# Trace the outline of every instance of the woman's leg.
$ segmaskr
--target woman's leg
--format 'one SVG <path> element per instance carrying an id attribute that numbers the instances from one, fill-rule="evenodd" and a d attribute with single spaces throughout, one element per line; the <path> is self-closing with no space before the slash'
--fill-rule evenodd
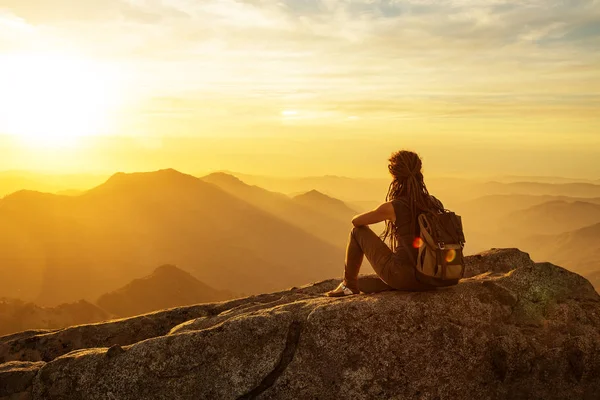
<path id="1" fill-rule="evenodd" d="M 416 281 L 414 270 L 410 265 L 398 263 L 389 247 L 367 226 L 360 226 L 353 228 L 350 234 L 346 255 L 344 278 L 344 284 L 354 291 L 362 290 L 368 292 L 390 290 L 380 284 L 374 285 L 366 280 L 364 284 L 359 284 L 358 279 L 359 270 L 364 256 L 368 259 L 377 274 L 381 280 L 387 287 L 399 290 L 418 291 L 430 290 L 434 288 Z M 361 286 L 363 286 L 368 290 L 363 290 Z"/>
<path id="2" fill-rule="evenodd" d="M 394 289 L 383 281 L 378 275 L 374 274 L 368 275 L 362 275 L 358 277 L 358 287 L 361 292 L 366 293 L 376 293 L 385 291 L 394 290 Z"/>
<path id="3" fill-rule="evenodd" d="M 364 256 L 366 256 L 377 274 L 388 288 L 391 288 L 386 280 L 386 276 L 389 276 L 390 267 L 393 262 L 392 257 L 393 253 L 387 245 L 367 226 L 359 226 L 352 229 L 350 233 L 346 252 L 344 278 L 344 284 L 354 291 L 361 290 L 368 292 L 386 290 L 386 287 L 368 280 L 364 280 L 364 284 L 359 285 L 358 276 Z M 367 290 L 363 290 L 362 286 Z"/>

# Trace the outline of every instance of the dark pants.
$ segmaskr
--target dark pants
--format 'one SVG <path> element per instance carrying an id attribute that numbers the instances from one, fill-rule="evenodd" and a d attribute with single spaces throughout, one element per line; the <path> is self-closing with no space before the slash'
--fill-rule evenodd
<path id="1" fill-rule="evenodd" d="M 359 226 L 352 229 L 350 233 L 346 252 L 344 282 L 349 288 L 367 293 L 378 292 L 388 290 L 421 291 L 434 289 L 433 287 L 421 283 L 416 280 L 413 267 L 407 262 L 402 262 L 378 236 L 367 226 Z M 371 276 L 364 276 L 358 277 L 364 255 L 368 260 L 379 277 Z"/>

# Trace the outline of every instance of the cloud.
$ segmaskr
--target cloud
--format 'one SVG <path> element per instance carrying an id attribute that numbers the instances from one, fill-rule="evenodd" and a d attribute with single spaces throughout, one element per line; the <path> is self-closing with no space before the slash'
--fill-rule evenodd
<path id="1" fill-rule="evenodd" d="M 467 118 L 475 114 L 498 117 L 539 114 L 588 115 L 585 100 L 572 97 L 577 93 L 600 94 L 600 54 L 596 51 L 600 38 L 600 8 L 597 1 L 587 0 L 402 0 L 162 0 L 46 0 L 4 0 L 0 24 L 22 25 L 31 37 L 61 43 L 96 57 L 126 63 L 131 69 L 130 87 L 151 98 L 216 99 L 212 105 L 215 118 L 221 115 L 213 107 L 239 106 L 242 101 L 261 116 L 276 115 L 281 109 L 307 109 L 324 118 L 333 110 L 343 109 L 341 116 L 366 114 L 392 117 L 396 115 L 449 115 Z M 16 37 L 19 28 L 12 27 L 9 35 L 0 32 L 0 48 L 17 47 L 24 41 Z M 164 115 L 188 113 L 175 101 L 166 106 Z M 510 96 L 523 100 L 521 107 L 511 105 Z"/>
<path id="2" fill-rule="evenodd" d="M 163 6 L 161 1 L 153 0 L 142 1 L 138 0 L 46 0 L 42 2 L 35 0 L 3 0 L 1 7 L 8 10 L 34 24 L 60 24 L 72 21 L 87 22 L 93 22 L 123 19 L 151 23 L 156 23 L 177 13 L 175 9 Z"/>
<path id="3" fill-rule="evenodd" d="M 18 43 L 22 45 L 34 34 L 35 28 L 29 24 L 23 19 L 11 13 L 0 9 L 0 49 L 16 48 Z"/>

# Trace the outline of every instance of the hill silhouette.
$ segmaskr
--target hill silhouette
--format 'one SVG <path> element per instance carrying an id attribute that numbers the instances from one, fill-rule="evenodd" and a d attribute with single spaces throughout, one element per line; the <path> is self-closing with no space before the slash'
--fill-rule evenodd
<path id="1" fill-rule="evenodd" d="M 506 175 L 504 176 L 494 177 L 492 181 L 504 182 L 502 183 L 525 182 L 531 182 L 559 184 L 564 183 L 597 183 L 599 182 L 590 179 L 574 178 L 570 177 L 552 176 L 533 176 L 511 175 Z"/>
<path id="2" fill-rule="evenodd" d="M 503 221 L 501 225 L 506 230 L 517 232 L 521 235 L 548 234 L 558 234 L 579 229 L 600 221 L 600 204 L 595 204 L 579 201 L 572 202 L 560 201 L 551 201 L 509 214 Z"/>
<path id="3" fill-rule="evenodd" d="M 600 198 L 588 198 L 563 196 L 518 194 L 506 194 L 502 195 L 488 195 L 457 203 L 453 209 L 463 217 L 464 228 L 469 240 L 466 248 L 470 253 L 477 252 L 490 247 L 503 247 L 524 246 L 522 240 L 534 234 L 549 233 L 555 234 L 565 232 L 588 225 L 593 221 L 593 210 L 589 222 L 585 222 L 586 217 L 585 212 L 577 214 L 577 210 L 595 209 L 596 204 L 600 206 Z M 572 204 L 581 202 L 592 204 L 582 207 Z M 579 215 L 573 222 L 569 219 L 574 215 Z M 548 202 L 551 206 L 542 206 Z M 548 231 L 544 230 L 547 222 Z"/>
<path id="4" fill-rule="evenodd" d="M 351 217 L 357 213 L 346 207 L 343 202 L 324 195 L 312 194 L 304 198 L 291 198 L 284 194 L 270 191 L 257 186 L 247 184 L 235 176 L 223 173 L 214 173 L 201 178 L 202 180 L 216 185 L 228 193 L 270 214 L 304 230 L 325 241 L 339 247 L 342 252 L 346 244 L 348 233 L 351 227 Z"/>
<path id="5" fill-rule="evenodd" d="M 463 215 L 468 215 L 474 217 L 481 214 L 485 214 L 487 218 L 492 218 L 496 220 L 502 219 L 511 213 L 518 211 L 527 209 L 544 203 L 560 201 L 565 202 L 574 202 L 581 201 L 600 205 L 600 198 L 588 198 L 565 196 L 537 195 L 522 194 L 503 194 L 499 195 L 487 195 L 459 203 L 455 208 L 460 210 Z"/>
<path id="6" fill-rule="evenodd" d="M 600 271 L 600 239 L 600 222 L 596 224 L 572 231 L 556 235 L 540 235 L 529 238 L 523 244 L 530 251 L 533 258 L 539 260 L 548 260 L 554 263 L 561 263 L 567 268 L 581 275 L 592 278 L 596 285 L 598 282 L 598 274 Z M 596 286 L 597 290 L 600 286 Z"/>
<path id="7" fill-rule="evenodd" d="M 481 191 L 482 195 L 491 194 L 517 194 L 540 195 L 566 196 L 575 197 L 600 197 L 600 185 L 592 183 L 553 183 L 531 182 L 514 182 L 508 183 L 492 182 L 488 182 L 474 187 L 474 191 Z"/>
<path id="8" fill-rule="evenodd" d="M 332 175 L 301 177 L 277 177 L 253 175 L 236 172 L 225 172 L 230 175 L 234 175 L 249 185 L 255 185 L 272 191 L 289 194 L 292 193 L 304 193 L 312 190 L 316 190 L 329 196 L 345 201 L 379 200 L 384 199 L 390 180 L 386 179 L 353 178 L 349 177 Z"/>
<path id="9" fill-rule="evenodd" d="M 104 309 L 120 317 L 130 316 L 173 307 L 226 300 L 235 297 L 231 292 L 216 290 L 194 278 L 191 274 L 172 265 L 162 265 L 154 270 L 150 275 L 133 281 L 121 288 L 103 295 L 98 299 L 97 304 Z"/>
<path id="10" fill-rule="evenodd" d="M 95 305 L 83 300 L 77 302 L 61 304 L 55 307 L 41 307 L 33 303 L 15 299 L 2 298 L 0 301 L 0 335 L 4 335 L 27 330 L 36 330 L 38 331 L 58 329 L 71 326 L 108 320 L 115 316 L 100 308 Z"/>
<path id="11" fill-rule="evenodd" d="M 332 176 L 290 179 L 282 178 L 276 181 L 297 189 L 308 184 L 322 187 L 312 187 L 294 198 L 251 185 L 230 174 L 216 173 L 200 179 L 171 169 L 145 173 L 116 173 L 102 184 L 75 196 L 57 195 L 26 190 L 15 192 L 0 200 L 0 278 L 0 294 L 48 306 L 85 299 L 90 301 L 151 272 L 154 266 L 164 264 L 180 265 L 214 290 L 229 290 L 239 293 L 258 293 L 323 277 L 325 269 L 340 274 L 343 267 L 343 255 L 354 207 L 331 196 L 335 191 L 366 199 L 353 204 L 374 205 L 374 192 L 385 193 L 385 179 L 366 180 Z M 567 266 L 588 269 L 589 261 L 580 262 L 581 256 L 575 253 L 552 251 L 563 244 L 545 245 L 539 239 L 527 239 L 529 235 L 542 233 L 554 235 L 570 232 L 595 222 L 599 197 L 575 197 L 596 194 L 597 185 L 585 183 L 556 184 L 523 182 L 503 183 L 482 183 L 466 180 L 432 180 L 439 188 L 445 205 L 462 215 L 468 241 L 466 251 L 471 254 L 493 246 L 519 246 Z M 458 190 L 464 200 L 454 206 L 443 191 Z M 240 269 L 241 261 L 251 269 Z M 366 262 L 364 272 L 372 271 Z M 556 238 L 544 239 L 556 244 Z M 518 194 L 527 191 L 539 194 Z M 490 195 L 489 192 L 510 193 Z M 567 193 L 557 195 L 539 193 Z"/>
<path id="12" fill-rule="evenodd" d="M 214 288 L 252 294 L 300 284 L 339 273 L 343 267 L 343 250 L 226 192 L 217 186 L 171 169 L 145 173 L 116 173 L 104 183 L 78 196 L 62 196 L 24 191 L 8 196 L 0 201 L 0 262 L 7 267 L 0 270 L 0 290 L 5 296 L 31 300 L 43 305 L 54 305 L 83 298 L 93 301 L 102 294 L 126 284 L 137 277 L 150 273 L 153 266 L 164 264 L 182 265 L 201 281 Z"/>
<path id="13" fill-rule="evenodd" d="M 293 199 L 296 202 L 322 214 L 333 216 L 347 223 L 351 220 L 354 215 L 358 214 L 358 212 L 339 199 L 337 199 L 329 196 L 314 189 L 308 192 L 294 196 Z"/>
<path id="14" fill-rule="evenodd" d="M 430 191 L 447 203 L 453 203 L 489 195 L 502 195 L 515 194 L 561 196 L 578 197 L 600 197 L 600 181 L 593 181 L 559 178 L 538 180 L 534 177 L 513 177 L 509 179 L 503 178 L 499 181 L 490 181 L 449 177 L 427 177 L 426 182 Z M 314 189 L 333 197 L 349 202 L 369 200 L 383 201 L 391 178 L 356 178 L 331 175 L 308 177 L 282 177 L 260 176 L 235 172 L 227 172 L 249 184 L 284 193 L 295 193 L 304 192 Z"/>

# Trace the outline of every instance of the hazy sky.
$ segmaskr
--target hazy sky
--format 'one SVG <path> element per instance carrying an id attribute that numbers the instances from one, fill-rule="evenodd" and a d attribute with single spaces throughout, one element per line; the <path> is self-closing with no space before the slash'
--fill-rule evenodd
<path id="1" fill-rule="evenodd" d="M 174 167 L 192 172 L 223 168 L 263 174 L 293 175 L 329 173 L 362 176 L 385 174 L 385 159 L 393 149 L 409 147 L 422 153 L 431 171 L 438 173 L 566 175 L 600 179 L 600 1 L 407 0 L 283 1 L 181 0 L 0 0 L 0 88 L 0 119 L 0 169 L 103 170 L 132 170 Z M 63 134 L 66 149 L 50 145 Z"/>

